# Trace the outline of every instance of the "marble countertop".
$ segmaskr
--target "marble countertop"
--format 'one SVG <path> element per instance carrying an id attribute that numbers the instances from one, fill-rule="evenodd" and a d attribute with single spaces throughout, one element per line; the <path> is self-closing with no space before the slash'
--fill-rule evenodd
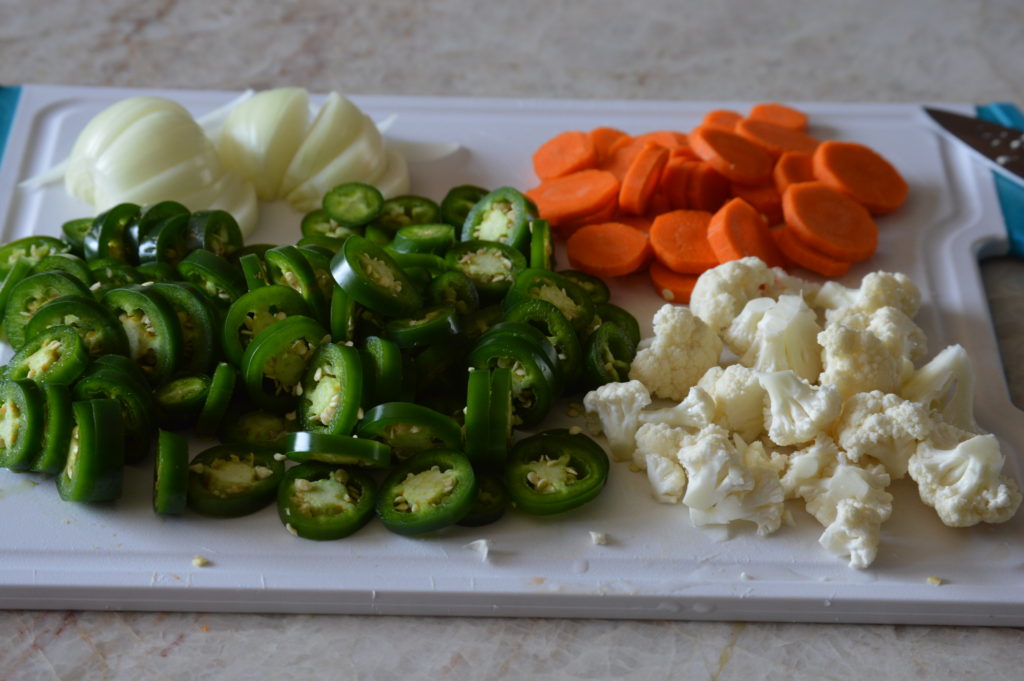
<path id="1" fill-rule="evenodd" d="M 1017 0 L 767 0 L 755 4 L 742 0 L 635 0 L 526 0 L 515 2 L 468 0 L 379 0 L 369 3 L 305 0 L 221 2 L 214 0 L 98 0 L 57 3 L 0 1 L 0 82 L 237 90 L 292 85 L 362 94 L 714 100 L 1024 102 L 1024 6 Z M 316 673 L 351 679 L 429 678 L 752 679 L 961 679 L 1018 679 L 1024 662 L 1024 630 L 1006 628 L 498 619 L 76 612 L 0 612 L 0 679 L 307 678 Z M 995 258 L 981 265 L 1013 395 L 1024 405 L 1024 264 L 1012 258 Z"/>

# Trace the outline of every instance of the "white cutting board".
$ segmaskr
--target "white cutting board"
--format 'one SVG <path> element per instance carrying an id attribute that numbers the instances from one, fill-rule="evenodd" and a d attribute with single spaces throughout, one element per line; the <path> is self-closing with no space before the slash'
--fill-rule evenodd
<path id="1" fill-rule="evenodd" d="M 145 466 L 128 472 L 125 497 L 113 505 L 93 506 L 60 502 L 51 480 L 0 470 L 0 608 L 44 608 L 697 619 L 1006 625 L 1024 625 L 1023 514 L 1007 525 L 954 530 L 943 526 L 906 480 L 896 484 L 894 517 L 885 525 L 878 559 L 870 569 L 857 572 L 819 547 L 820 526 L 797 505 L 793 509 L 794 525 L 762 539 L 745 525 L 724 536 L 693 529 L 683 507 L 658 504 L 651 498 L 645 476 L 613 463 L 608 486 L 596 502 L 562 518 L 536 519 L 510 512 L 500 523 L 484 528 L 455 528 L 430 538 L 401 538 L 374 522 L 345 541 L 319 543 L 295 538 L 283 529 L 273 508 L 241 519 L 159 518 L 150 509 L 150 472 Z M 908 203 L 896 214 L 881 219 L 878 255 L 845 278 L 851 286 L 872 268 L 907 272 L 922 289 L 924 304 L 918 321 L 930 336 L 930 356 L 951 342 L 962 343 L 974 359 L 980 392 L 976 406 L 980 424 L 998 434 L 1008 458 L 1007 471 L 1021 479 L 1024 420 L 1009 399 L 977 265 L 978 251 L 1005 252 L 1006 236 L 989 174 L 931 130 L 915 105 L 795 103 L 810 114 L 814 135 L 867 143 L 893 162 L 911 185 Z M 633 102 L 448 99 L 377 96 L 352 99 L 378 121 L 396 115 L 389 136 L 414 141 L 459 143 L 462 149 L 451 158 L 412 165 L 413 191 L 439 199 L 456 184 L 533 186 L 530 151 L 557 131 L 611 125 L 635 133 L 659 129 L 688 130 L 711 108 L 747 109 L 743 102 Z M 23 88 L 0 171 L 0 242 L 35 233 L 58 234 L 62 221 L 92 213 L 87 206 L 67 197 L 59 184 L 29 191 L 16 185 L 62 160 L 84 124 L 107 104 L 142 91 L 28 86 Z M 614 284 L 614 300 L 634 311 L 646 331 L 660 302 L 641 276 Z M 284 206 L 269 206 L 254 241 L 294 242 L 300 217 Z M 145 92 L 173 97 L 198 116 L 232 100 L 236 92 Z M 473 548 L 481 538 L 490 542 L 487 557 Z M 594 544 L 590 531 L 606 534 L 607 545 Z M 212 561 L 206 568 L 191 565 L 196 554 Z M 558 410 L 552 423 L 573 423 Z M 944 580 L 940 587 L 925 582 L 932 575 Z M 945 105 L 972 114 L 971 106 Z"/>

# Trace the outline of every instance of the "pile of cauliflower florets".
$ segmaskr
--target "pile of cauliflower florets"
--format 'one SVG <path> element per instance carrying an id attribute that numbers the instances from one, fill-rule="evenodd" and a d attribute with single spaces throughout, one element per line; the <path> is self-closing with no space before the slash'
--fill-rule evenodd
<path id="1" fill-rule="evenodd" d="M 923 503 L 933 507 L 943 523 L 954 528 L 1009 520 L 1022 502 L 1017 483 L 1002 473 L 1004 458 L 996 436 L 981 431 L 973 415 L 974 372 L 961 345 L 949 346 L 924 363 L 928 340 L 913 320 L 920 304 L 920 292 L 906 274 L 870 272 L 855 290 L 831 281 L 821 285 L 794 277 L 753 257 L 722 264 L 700 276 L 688 307 L 666 303 L 653 317 L 653 336 L 641 342 L 627 382 L 609 383 L 585 395 L 584 406 L 591 420 L 599 423 L 613 457 L 646 472 L 658 501 L 684 504 L 696 526 L 721 526 L 736 521 L 754 522 L 761 536 L 778 531 L 785 517 L 787 500 L 802 500 L 807 511 L 826 528 L 818 541 L 832 554 L 848 558 L 851 568 L 866 568 L 876 559 L 881 527 L 893 511 L 889 483 L 907 475 L 915 482 Z"/>

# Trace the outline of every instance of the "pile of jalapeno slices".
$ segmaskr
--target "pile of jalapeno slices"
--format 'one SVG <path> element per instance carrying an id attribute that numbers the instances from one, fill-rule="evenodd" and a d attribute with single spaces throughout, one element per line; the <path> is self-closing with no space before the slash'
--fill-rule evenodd
<path id="1" fill-rule="evenodd" d="M 528 514 L 552 515 L 578 507 L 598 495 L 608 476 L 608 458 L 600 446 L 576 429 L 540 429 L 557 400 L 626 377 L 640 337 L 637 321 L 609 300 L 609 289 L 600 279 L 572 270 L 556 271 L 550 228 L 523 194 L 512 188 L 454 187 L 440 203 L 415 194 L 386 199 L 371 185 L 350 182 L 335 188 L 301 222 L 301 237 L 291 244 L 245 244 L 236 221 L 224 210 L 193 212 L 172 200 L 145 207 L 122 203 L 95 217 L 66 222 L 61 237 L 29 236 L 0 247 L 0 321 L 14 353 L 0 378 L 0 467 L 52 476 L 63 500 L 109 502 L 122 496 L 125 465 L 153 465 L 153 511 L 162 515 L 243 516 L 276 503 L 281 522 L 293 534 L 314 540 L 342 539 L 375 517 L 394 533 L 419 536 L 453 524 L 478 526 L 497 521 L 511 505 Z M 218 440 L 192 456 L 193 435 Z"/>

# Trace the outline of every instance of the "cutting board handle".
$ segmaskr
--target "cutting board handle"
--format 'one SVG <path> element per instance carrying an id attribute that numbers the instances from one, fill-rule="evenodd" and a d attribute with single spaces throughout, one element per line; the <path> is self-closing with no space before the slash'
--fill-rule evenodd
<path id="1" fill-rule="evenodd" d="M 1024 257 L 1024 185 L 1012 181 L 996 173 L 993 173 L 996 188 L 1009 239 L 1010 253 L 1018 257 Z M 1008 102 L 995 102 L 977 106 L 977 116 L 982 119 L 1019 129 L 1024 131 L 1024 115 L 1016 105 Z"/>

